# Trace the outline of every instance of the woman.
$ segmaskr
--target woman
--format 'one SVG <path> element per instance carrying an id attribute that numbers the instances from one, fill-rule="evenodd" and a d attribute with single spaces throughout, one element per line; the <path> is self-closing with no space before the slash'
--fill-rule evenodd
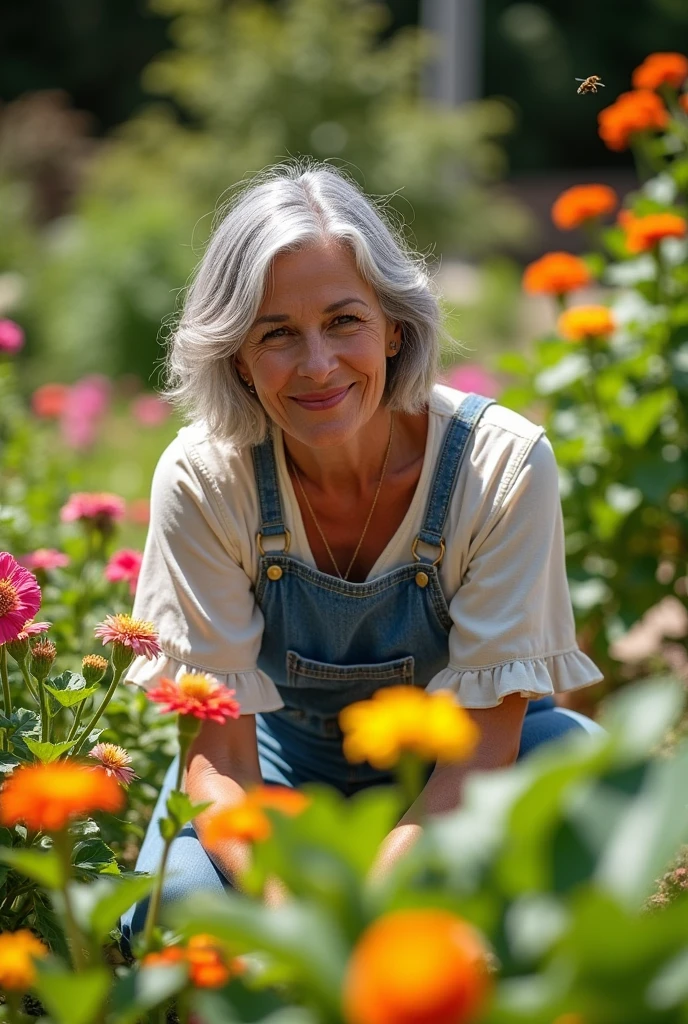
<path id="1" fill-rule="evenodd" d="M 205 722 L 187 762 L 186 788 L 193 800 L 229 806 L 260 781 L 297 787 L 311 780 L 326 782 L 349 794 L 389 778 L 369 765 L 350 765 L 343 758 L 337 712 L 382 686 L 409 684 L 452 691 L 480 726 L 482 740 L 468 765 L 436 765 L 422 794 L 425 807 L 436 814 L 456 806 L 465 772 L 506 766 L 538 744 L 574 729 L 595 731 L 594 722 L 555 706 L 551 695 L 600 681 L 600 672 L 577 647 L 565 572 L 557 466 L 542 428 L 488 400 L 435 385 L 441 316 L 423 264 L 393 233 L 376 208 L 348 181 L 329 166 L 278 167 L 247 188 L 218 227 L 192 285 L 170 349 L 171 393 L 193 420 L 163 454 L 153 480 L 151 522 L 133 614 L 156 622 L 164 654 L 155 664 L 137 658 L 127 678 L 143 686 L 187 670 L 207 671 L 235 690 L 243 714 L 222 726 Z M 166 898 L 176 898 L 196 888 L 224 889 L 244 863 L 245 850 L 231 845 L 210 860 L 204 849 L 204 814 L 173 844 Z M 420 829 L 412 806 L 382 846 L 375 869 L 380 874 L 411 844 Z M 140 854 L 139 870 L 157 870 L 161 840 L 154 820 Z M 126 936 L 142 927 L 142 906 L 124 920 Z M 162 814 L 170 773 L 154 816 Z"/>

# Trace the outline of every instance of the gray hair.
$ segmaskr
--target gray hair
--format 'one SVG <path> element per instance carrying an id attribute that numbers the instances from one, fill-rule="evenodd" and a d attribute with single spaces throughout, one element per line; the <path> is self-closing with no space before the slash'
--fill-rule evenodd
<path id="1" fill-rule="evenodd" d="M 388 360 L 385 400 L 391 409 L 415 413 L 425 406 L 434 383 L 439 359 L 440 310 L 423 257 L 412 251 L 385 213 L 340 171 L 327 164 L 304 161 L 273 166 L 250 181 L 233 200 L 214 233 L 190 285 L 178 323 L 171 335 L 166 364 L 166 397 L 182 408 L 189 418 L 203 421 L 214 435 L 229 438 L 239 447 L 260 443 L 266 436 L 269 421 L 259 400 L 242 384 L 234 358 L 244 341 L 262 303 L 271 264 L 277 254 L 327 239 L 347 245 L 354 255 L 360 276 L 373 288 L 387 320 L 402 324 L 402 346 L 395 358 Z"/>

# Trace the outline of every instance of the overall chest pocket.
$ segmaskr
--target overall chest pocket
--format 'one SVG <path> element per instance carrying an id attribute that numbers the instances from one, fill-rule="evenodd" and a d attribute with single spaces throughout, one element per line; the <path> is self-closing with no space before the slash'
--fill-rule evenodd
<path id="1" fill-rule="evenodd" d="M 290 649 L 287 653 L 286 674 L 286 686 L 280 688 L 288 718 L 320 736 L 342 737 L 337 719 L 339 712 L 349 704 L 368 699 L 380 688 L 401 685 L 414 685 L 414 659 L 412 655 L 377 664 L 335 665 L 304 658 Z"/>

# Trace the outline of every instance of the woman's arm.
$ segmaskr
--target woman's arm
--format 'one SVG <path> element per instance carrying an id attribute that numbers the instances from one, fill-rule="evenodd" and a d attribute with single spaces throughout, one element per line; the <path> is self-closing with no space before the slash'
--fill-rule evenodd
<path id="1" fill-rule="evenodd" d="M 197 816 L 194 824 L 201 843 L 223 874 L 233 882 L 248 867 L 249 849 L 245 842 L 228 842 L 219 851 L 216 847 L 210 853 L 204 839 L 205 827 L 210 816 L 219 810 L 240 803 L 248 789 L 262 783 L 256 737 L 255 716 L 248 714 L 226 722 L 222 725 L 209 721 L 204 722 L 188 756 L 185 789 L 194 803 L 212 801 L 212 806 Z"/>
<path id="2" fill-rule="evenodd" d="M 505 697 L 497 707 L 466 710 L 480 730 L 480 741 L 470 761 L 454 764 L 437 764 L 420 795 L 382 844 L 370 874 L 371 880 L 379 880 L 412 845 L 423 831 L 420 822 L 423 816 L 445 813 L 457 807 L 460 802 L 464 779 L 470 772 L 505 767 L 513 763 L 518 755 L 523 722 L 528 700 L 517 693 Z"/>

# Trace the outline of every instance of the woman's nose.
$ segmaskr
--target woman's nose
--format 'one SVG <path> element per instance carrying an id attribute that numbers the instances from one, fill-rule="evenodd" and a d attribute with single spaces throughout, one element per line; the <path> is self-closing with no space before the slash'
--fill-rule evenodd
<path id="1" fill-rule="evenodd" d="M 299 374 L 319 382 L 324 381 L 336 367 L 338 360 L 327 340 L 320 332 L 313 332 L 304 336 L 300 355 L 298 370 Z"/>

